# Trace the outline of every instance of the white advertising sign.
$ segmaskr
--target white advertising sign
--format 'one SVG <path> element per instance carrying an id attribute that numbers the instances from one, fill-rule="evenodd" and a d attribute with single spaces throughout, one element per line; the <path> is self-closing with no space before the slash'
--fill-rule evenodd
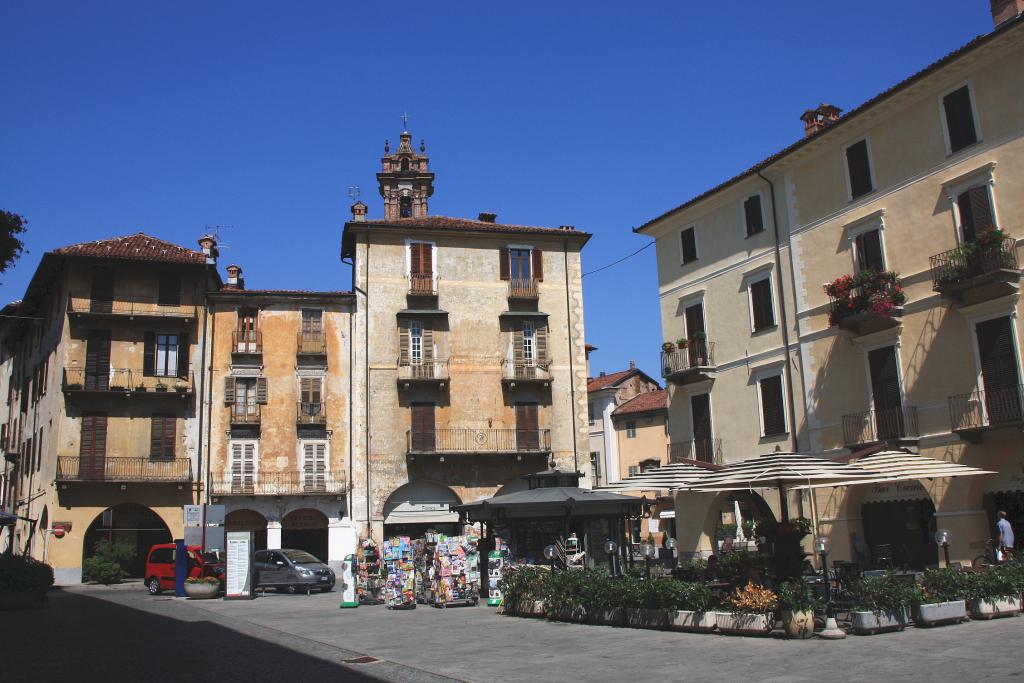
<path id="1" fill-rule="evenodd" d="M 252 563 L 252 532 L 240 532 L 232 531 L 227 533 L 227 545 L 225 599 L 250 599 L 254 597 Z"/>

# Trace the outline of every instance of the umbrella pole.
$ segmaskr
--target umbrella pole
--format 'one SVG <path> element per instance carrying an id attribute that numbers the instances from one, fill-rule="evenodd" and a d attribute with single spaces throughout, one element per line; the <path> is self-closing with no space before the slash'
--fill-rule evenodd
<path id="1" fill-rule="evenodd" d="M 781 523 L 787 523 L 789 520 L 789 513 L 787 496 L 785 486 L 781 480 L 777 482 L 778 490 L 779 488 L 780 503 Z"/>

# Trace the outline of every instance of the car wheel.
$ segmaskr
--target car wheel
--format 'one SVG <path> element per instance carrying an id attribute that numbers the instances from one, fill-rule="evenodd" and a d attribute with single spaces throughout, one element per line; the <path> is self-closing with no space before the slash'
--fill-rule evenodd
<path id="1" fill-rule="evenodd" d="M 294 595 L 298 592 L 298 588 L 296 585 L 292 584 L 285 587 L 284 590 L 286 593 Z"/>
<path id="2" fill-rule="evenodd" d="M 333 589 L 333 587 L 325 587 L 321 589 L 322 594 L 323 593 L 328 593 L 332 591 Z"/>
<path id="3" fill-rule="evenodd" d="M 147 590 L 150 595 L 157 595 L 161 593 L 159 581 L 156 577 L 151 577 L 146 583 Z"/>

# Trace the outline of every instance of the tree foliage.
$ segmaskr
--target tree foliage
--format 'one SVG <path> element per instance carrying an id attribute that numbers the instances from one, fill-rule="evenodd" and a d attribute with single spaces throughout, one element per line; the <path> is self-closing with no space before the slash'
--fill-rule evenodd
<path id="1" fill-rule="evenodd" d="M 22 253 L 24 249 L 24 245 L 18 235 L 24 233 L 26 229 L 27 221 L 18 214 L 4 210 L 0 210 L 0 274 L 4 273 Z"/>

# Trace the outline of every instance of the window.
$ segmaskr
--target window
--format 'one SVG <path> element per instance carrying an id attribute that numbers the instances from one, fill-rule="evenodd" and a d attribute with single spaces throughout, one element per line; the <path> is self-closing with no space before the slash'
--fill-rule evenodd
<path id="1" fill-rule="evenodd" d="M 89 479 L 102 479 L 105 475 L 105 457 L 106 449 L 107 417 L 106 413 L 90 413 L 83 413 L 81 424 L 81 431 L 79 451 L 80 459 L 79 471 L 81 477 Z"/>
<path id="2" fill-rule="evenodd" d="M 626 421 L 626 434 L 627 438 L 636 438 L 636 421 Z"/>
<path id="3" fill-rule="evenodd" d="M 159 275 L 158 300 L 158 305 L 171 305 L 176 306 L 181 304 L 181 278 L 180 273 L 172 271 L 161 271 Z"/>
<path id="4" fill-rule="evenodd" d="M 636 476 L 639 472 L 639 466 L 629 466 L 627 471 L 629 477 Z M 639 536 L 638 531 L 634 536 Z"/>
<path id="5" fill-rule="evenodd" d="M 236 343 L 235 353 L 258 353 L 260 350 L 259 344 L 258 321 L 258 313 L 257 309 L 251 308 L 243 308 L 238 310 L 237 327 L 235 335 Z"/>
<path id="6" fill-rule="evenodd" d="M 969 89 L 966 85 L 942 97 L 942 105 L 945 121 L 949 152 L 954 153 L 977 142 L 978 138 Z"/>
<path id="7" fill-rule="evenodd" d="M 762 424 L 762 435 L 766 437 L 781 435 L 787 433 L 782 375 L 778 374 L 762 378 L 758 383 L 760 395 L 760 401 Z"/>
<path id="8" fill-rule="evenodd" d="M 258 405 L 267 403 L 267 382 L 265 378 L 259 377 L 230 377 L 225 377 L 225 403 L 232 406 L 234 415 L 241 416 L 254 416 L 258 414 Z"/>
<path id="9" fill-rule="evenodd" d="M 510 280 L 517 288 L 526 286 L 532 280 L 543 281 L 543 260 L 541 251 L 530 246 L 504 247 L 499 252 L 500 259 L 499 266 L 501 280 Z"/>
<path id="10" fill-rule="evenodd" d="M 590 426 L 594 425 L 596 421 L 595 412 L 595 405 L 592 403 L 588 403 L 588 417 Z"/>
<path id="11" fill-rule="evenodd" d="M 600 480 L 601 476 L 601 463 L 600 452 L 594 451 L 590 451 L 590 461 L 592 477 L 595 482 Z"/>
<path id="12" fill-rule="evenodd" d="M 694 226 L 681 231 L 681 245 L 682 263 L 685 264 L 693 261 L 697 259 L 697 249 L 695 231 Z"/>
<path id="13" fill-rule="evenodd" d="M 300 408 L 302 415 L 311 418 L 319 415 L 323 412 L 322 385 L 322 378 L 316 377 L 305 377 L 300 379 Z"/>
<path id="14" fill-rule="evenodd" d="M 691 458 L 707 462 L 713 462 L 715 458 L 715 450 L 711 416 L 710 399 L 710 393 L 692 395 L 690 399 L 691 421 L 693 444 Z"/>
<path id="15" fill-rule="evenodd" d="M 172 564 L 174 561 L 174 549 L 170 548 L 156 548 L 150 555 L 149 562 L 155 564 Z"/>
<path id="16" fill-rule="evenodd" d="M 989 424 L 994 424 L 1019 421 L 1022 416 L 1020 396 L 1020 376 L 1017 364 L 1017 350 L 1015 345 L 1011 317 L 1004 316 L 977 323 L 975 329 L 978 354 L 981 365 L 982 382 L 984 390 L 984 409 Z"/>
<path id="17" fill-rule="evenodd" d="M 654 459 L 650 459 L 639 462 L 639 466 L 640 472 L 647 472 L 658 469 L 661 465 L 659 461 Z"/>
<path id="18" fill-rule="evenodd" d="M 231 487 L 233 492 L 252 491 L 255 483 L 256 475 L 256 459 L 257 441 L 246 441 L 240 442 L 236 441 L 231 443 Z"/>
<path id="19" fill-rule="evenodd" d="M 155 365 L 155 376 L 169 377 L 177 375 L 178 345 L 178 334 L 156 334 Z"/>
<path id="20" fill-rule="evenodd" d="M 870 193 L 874 189 L 872 180 L 867 141 L 862 139 L 845 149 L 850 196 L 851 200 Z"/>
<path id="21" fill-rule="evenodd" d="M 169 414 L 153 414 L 151 421 L 151 435 L 150 458 L 157 459 L 163 458 L 170 459 L 175 457 L 176 423 L 176 416 Z"/>
<path id="22" fill-rule="evenodd" d="M 523 322 L 523 356 L 524 364 L 529 365 L 533 365 L 536 359 L 535 348 L 534 327 L 532 323 L 528 322 Z"/>
<path id="23" fill-rule="evenodd" d="M 303 486 L 305 491 L 326 491 L 327 451 L 327 442 L 323 441 L 303 442 Z"/>
<path id="24" fill-rule="evenodd" d="M 319 333 L 323 331 L 322 321 L 323 311 L 319 309 L 302 309 L 301 330 L 304 333 Z"/>
<path id="25" fill-rule="evenodd" d="M 886 271 L 881 239 L 881 232 L 878 228 L 861 232 L 854 240 L 854 245 L 856 260 L 857 271 L 871 270 L 877 272 Z"/>
<path id="26" fill-rule="evenodd" d="M 516 422 L 516 450 L 526 450 L 535 451 L 540 450 L 539 412 L 538 403 L 525 402 L 515 404 Z"/>
<path id="27" fill-rule="evenodd" d="M 432 365 L 434 356 L 434 334 L 432 320 L 419 320 L 399 319 L 399 365 L 403 367 L 407 366 Z"/>
<path id="28" fill-rule="evenodd" d="M 764 231 L 764 224 L 760 194 L 756 194 L 746 199 L 743 205 L 746 229 L 746 234 L 748 237 Z"/>
<path id="29" fill-rule="evenodd" d="M 512 346 L 512 362 L 515 367 L 528 367 L 545 366 L 547 362 L 547 329 L 545 325 L 537 325 L 529 320 L 519 323 L 513 333 Z"/>
<path id="30" fill-rule="evenodd" d="M 435 416 L 435 403 L 412 403 L 411 408 L 411 440 L 410 447 L 413 452 L 431 452 L 435 450 L 436 439 Z"/>
<path id="31" fill-rule="evenodd" d="M 411 242 L 409 245 L 409 269 L 410 273 L 414 278 L 418 276 L 432 277 L 433 273 L 433 244 L 428 242 Z"/>
<path id="32" fill-rule="evenodd" d="M 771 275 L 750 283 L 748 287 L 754 332 L 765 330 L 775 326 L 775 322 L 772 297 Z"/>
<path id="33" fill-rule="evenodd" d="M 418 364 L 422 362 L 422 344 L 423 340 L 422 331 L 422 326 L 421 322 L 417 320 L 412 320 L 409 325 L 410 353 L 410 359 L 412 364 Z"/>
<path id="34" fill-rule="evenodd" d="M 980 233 L 995 227 L 995 223 L 990 196 L 987 183 L 979 186 L 972 187 L 957 195 L 956 203 L 961 235 L 964 242 L 974 241 Z"/>
<path id="35" fill-rule="evenodd" d="M 405 218 L 412 217 L 412 200 L 410 196 L 402 196 L 400 199 L 400 217 Z"/>
<path id="36" fill-rule="evenodd" d="M 902 397 L 896 346 L 887 346 L 869 351 L 868 358 L 872 403 L 875 413 L 875 437 L 880 440 L 902 437 L 906 434 L 902 404 Z"/>

